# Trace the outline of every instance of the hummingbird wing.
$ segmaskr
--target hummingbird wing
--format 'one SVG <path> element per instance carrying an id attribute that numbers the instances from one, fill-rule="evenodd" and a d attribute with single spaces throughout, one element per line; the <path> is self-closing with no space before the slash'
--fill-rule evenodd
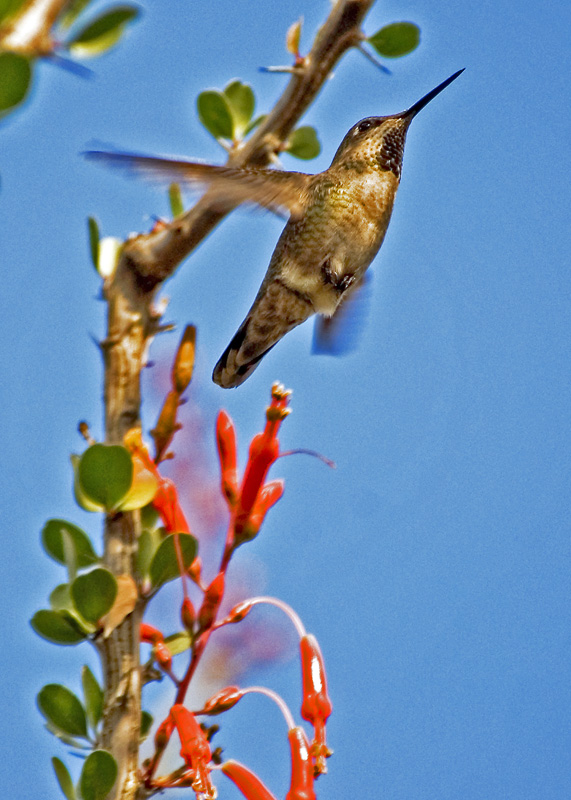
<path id="1" fill-rule="evenodd" d="M 183 183 L 195 189 L 205 189 L 211 187 L 220 194 L 220 201 L 223 206 L 245 203 L 255 204 L 268 209 L 281 216 L 288 215 L 296 217 L 302 214 L 307 202 L 307 188 L 313 176 L 297 172 L 269 169 L 246 168 L 219 166 L 198 162 L 162 158 L 125 152 L 103 151 L 88 151 L 84 154 L 87 159 L 118 168 L 122 168 L 132 173 L 140 173 L 147 177 Z"/>
<path id="2" fill-rule="evenodd" d="M 311 352 L 315 355 L 321 355 L 344 356 L 352 352 L 357 348 L 370 308 L 372 275 L 368 271 L 360 280 L 356 282 L 344 293 L 342 301 L 332 317 L 318 316 L 315 321 Z"/>
<path id="3" fill-rule="evenodd" d="M 266 353 L 287 333 L 316 312 L 308 297 L 289 287 L 283 279 L 277 277 L 264 282 L 247 316 L 216 365 L 213 372 L 212 380 L 223 388 L 234 388 L 243 383 L 253 371 Z"/>

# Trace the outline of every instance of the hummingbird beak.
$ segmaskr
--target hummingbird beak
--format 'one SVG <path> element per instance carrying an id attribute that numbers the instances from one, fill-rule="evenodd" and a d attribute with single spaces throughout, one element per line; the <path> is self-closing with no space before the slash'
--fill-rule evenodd
<path id="1" fill-rule="evenodd" d="M 419 112 L 422 109 L 460 75 L 464 70 L 463 68 L 452 75 L 423 97 L 407 110 L 395 115 L 395 117 L 404 119 L 410 122 Z"/>

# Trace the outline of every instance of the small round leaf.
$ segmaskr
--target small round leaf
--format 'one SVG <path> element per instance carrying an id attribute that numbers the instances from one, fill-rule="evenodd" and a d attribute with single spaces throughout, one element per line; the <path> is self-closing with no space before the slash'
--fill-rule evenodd
<path id="1" fill-rule="evenodd" d="M 79 787 L 81 794 L 83 800 L 105 800 L 113 787 L 117 776 L 118 769 L 116 761 L 110 753 L 104 750 L 95 750 L 86 759 L 83 766 L 79 782 Z"/>
<path id="2" fill-rule="evenodd" d="M 66 799 L 67 800 L 76 800 L 76 795 L 72 780 L 68 770 L 64 763 L 58 757 L 52 757 L 52 765 L 59 785 Z"/>
<path id="3" fill-rule="evenodd" d="M 32 75 L 32 69 L 30 61 L 25 57 L 19 54 L 8 52 L 0 53 L 0 117 L 10 112 L 25 99 L 30 86 Z"/>
<path id="4" fill-rule="evenodd" d="M 173 219 L 184 213 L 184 208 L 181 189 L 179 183 L 171 183 L 168 192 L 170 208 Z"/>
<path id="5" fill-rule="evenodd" d="M 84 58 L 99 55 L 112 47 L 120 40 L 125 26 L 139 15 L 139 9 L 133 6 L 124 5 L 116 7 L 104 13 L 84 28 L 67 43 L 70 53 L 77 57 Z"/>
<path id="6" fill-rule="evenodd" d="M 177 633 L 169 635 L 164 641 L 170 653 L 173 657 L 189 649 L 192 643 L 192 640 L 188 632 L 182 631 Z"/>
<path id="7" fill-rule="evenodd" d="M 140 458 L 135 457 L 133 459 L 133 476 L 131 485 L 128 492 L 119 502 L 116 506 L 117 510 L 128 511 L 144 507 L 152 501 L 158 489 L 158 481 L 156 477 L 144 464 Z"/>
<path id="8" fill-rule="evenodd" d="M 77 624 L 71 619 L 69 615 L 62 611 L 45 609 L 39 611 L 34 614 L 30 622 L 31 626 L 38 635 L 47 640 L 60 645 L 74 645 L 86 639 L 86 633 L 82 632 Z"/>
<path id="9" fill-rule="evenodd" d="M 60 584 L 55 587 L 50 594 L 49 598 L 51 609 L 58 611 L 65 610 L 70 611 L 74 609 L 70 591 L 70 586 L 67 582 L 66 584 Z"/>
<path id="10" fill-rule="evenodd" d="M 41 689 L 37 696 L 38 707 L 48 722 L 58 729 L 69 735 L 83 738 L 87 738 L 87 723 L 85 711 L 80 701 L 68 688 L 58 684 L 48 684 Z"/>
<path id="11" fill-rule="evenodd" d="M 71 585 L 71 594 L 75 607 L 82 617 L 89 622 L 95 623 L 103 617 L 111 608 L 117 594 L 117 581 L 111 572 L 103 568 L 97 568 L 89 572 L 78 576 Z"/>
<path id="12" fill-rule="evenodd" d="M 409 22 L 396 22 L 383 27 L 367 40 L 375 49 L 379 54 L 385 57 L 394 58 L 403 56 L 411 52 L 418 47 L 420 40 L 420 29 L 416 24 Z"/>
<path id="13" fill-rule="evenodd" d="M 235 124 L 234 130 L 237 138 L 241 138 L 247 129 L 255 109 L 255 97 L 252 88 L 238 80 L 235 80 L 228 84 L 225 88 L 223 93 L 228 101 L 233 119 Z"/>
<path id="14" fill-rule="evenodd" d="M 103 711 L 103 692 L 97 680 L 88 666 L 84 665 L 82 669 L 82 682 L 87 718 L 92 729 L 95 729 L 102 717 Z"/>
<path id="15" fill-rule="evenodd" d="M 185 569 L 189 567 L 196 556 L 197 548 L 197 543 L 195 538 L 189 534 L 183 533 L 178 534 L 172 534 L 162 541 L 154 556 L 150 565 L 150 576 L 153 587 L 156 588 L 167 582 L 180 577 L 180 572 L 175 545 L 175 536 L 178 536 L 183 563 Z"/>
<path id="16" fill-rule="evenodd" d="M 98 224 L 96 219 L 90 216 L 88 219 L 88 226 L 89 242 L 90 254 L 92 263 L 96 270 L 98 270 L 99 260 L 99 243 L 100 237 Z"/>
<path id="17" fill-rule="evenodd" d="M 84 494 L 93 502 L 102 504 L 108 511 L 113 510 L 130 489 L 133 476 L 133 465 L 130 453 L 124 447 L 116 445 L 93 444 L 81 456 L 78 467 L 79 484 Z"/>
<path id="18" fill-rule="evenodd" d="M 63 531 L 67 533 L 73 543 L 75 550 L 77 567 L 81 569 L 98 563 L 99 559 L 94 550 L 90 540 L 85 532 L 75 525 L 67 521 L 59 519 L 49 519 L 41 532 L 42 544 L 48 555 L 61 564 L 65 564 L 65 557 Z"/>
<path id="19" fill-rule="evenodd" d="M 220 92 L 216 90 L 208 90 L 200 93 L 197 99 L 197 108 L 200 121 L 209 132 L 216 138 L 234 139 L 234 123 L 229 103 L 226 97 Z"/>
<path id="20" fill-rule="evenodd" d="M 143 710 L 141 714 L 140 739 L 141 741 L 145 739 L 149 734 L 153 723 L 154 718 L 150 712 Z"/>
<path id="21" fill-rule="evenodd" d="M 162 541 L 162 537 L 159 530 L 143 530 L 139 538 L 136 563 L 138 572 L 141 577 L 146 577 L 149 573 L 150 565 L 156 552 Z"/>
<path id="22" fill-rule="evenodd" d="M 321 147 L 315 129 L 311 126 L 301 126 L 293 131 L 289 138 L 286 150 L 291 155 L 300 159 L 308 160 L 317 157 L 321 151 Z"/>
<path id="23" fill-rule="evenodd" d="M 73 470 L 73 491 L 75 500 L 80 508 L 89 512 L 104 512 L 105 510 L 104 506 L 100 503 L 96 503 L 85 494 L 81 486 L 78 473 L 80 460 L 81 460 L 80 456 L 76 454 L 71 454 L 70 458 Z"/>

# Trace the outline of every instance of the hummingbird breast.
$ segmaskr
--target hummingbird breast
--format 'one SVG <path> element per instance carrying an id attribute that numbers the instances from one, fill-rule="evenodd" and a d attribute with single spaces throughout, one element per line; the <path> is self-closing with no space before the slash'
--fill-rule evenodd
<path id="1" fill-rule="evenodd" d="M 341 166 L 317 175 L 311 190 L 310 199 L 303 216 L 287 224 L 277 245 L 269 270 L 277 274 L 292 288 L 308 297 L 316 313 L 330 316 L 334 313 L 348 288 L 361 278 L 380 248 L 389 223 L 398 181 L 393 173 L 374 169 L 345 168 Z"/>

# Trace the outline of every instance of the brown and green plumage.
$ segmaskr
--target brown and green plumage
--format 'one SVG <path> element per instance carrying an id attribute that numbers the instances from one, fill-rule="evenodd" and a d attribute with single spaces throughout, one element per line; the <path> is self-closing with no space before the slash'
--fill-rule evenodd
<path id="1" fill-rule="evenodd" d="M 214 204 L 218 191 L 224 204 L 253 203 L 290 217 L 278 241 L 260 289 L 242 324 L 214 368 L 213 381 L 225 388 L 236 387 L 246 380 L 266 353 L 288 332 L 314 314 L 332 317 L 341 303 L 358 287 L 384 239 L 400 179 L 405 138 L 410 122 L 423 107 L 460 75 L 460 70 L 434 89 L 406 111 L 392 116 L 366 118 L 351 128 L 340 145 L 329 168 L 315 175 L 266 169 L 233 168 L 120 153 L 90 152 L 88 157 L 144 171 L 190 184 L 210 186 Z"/>

